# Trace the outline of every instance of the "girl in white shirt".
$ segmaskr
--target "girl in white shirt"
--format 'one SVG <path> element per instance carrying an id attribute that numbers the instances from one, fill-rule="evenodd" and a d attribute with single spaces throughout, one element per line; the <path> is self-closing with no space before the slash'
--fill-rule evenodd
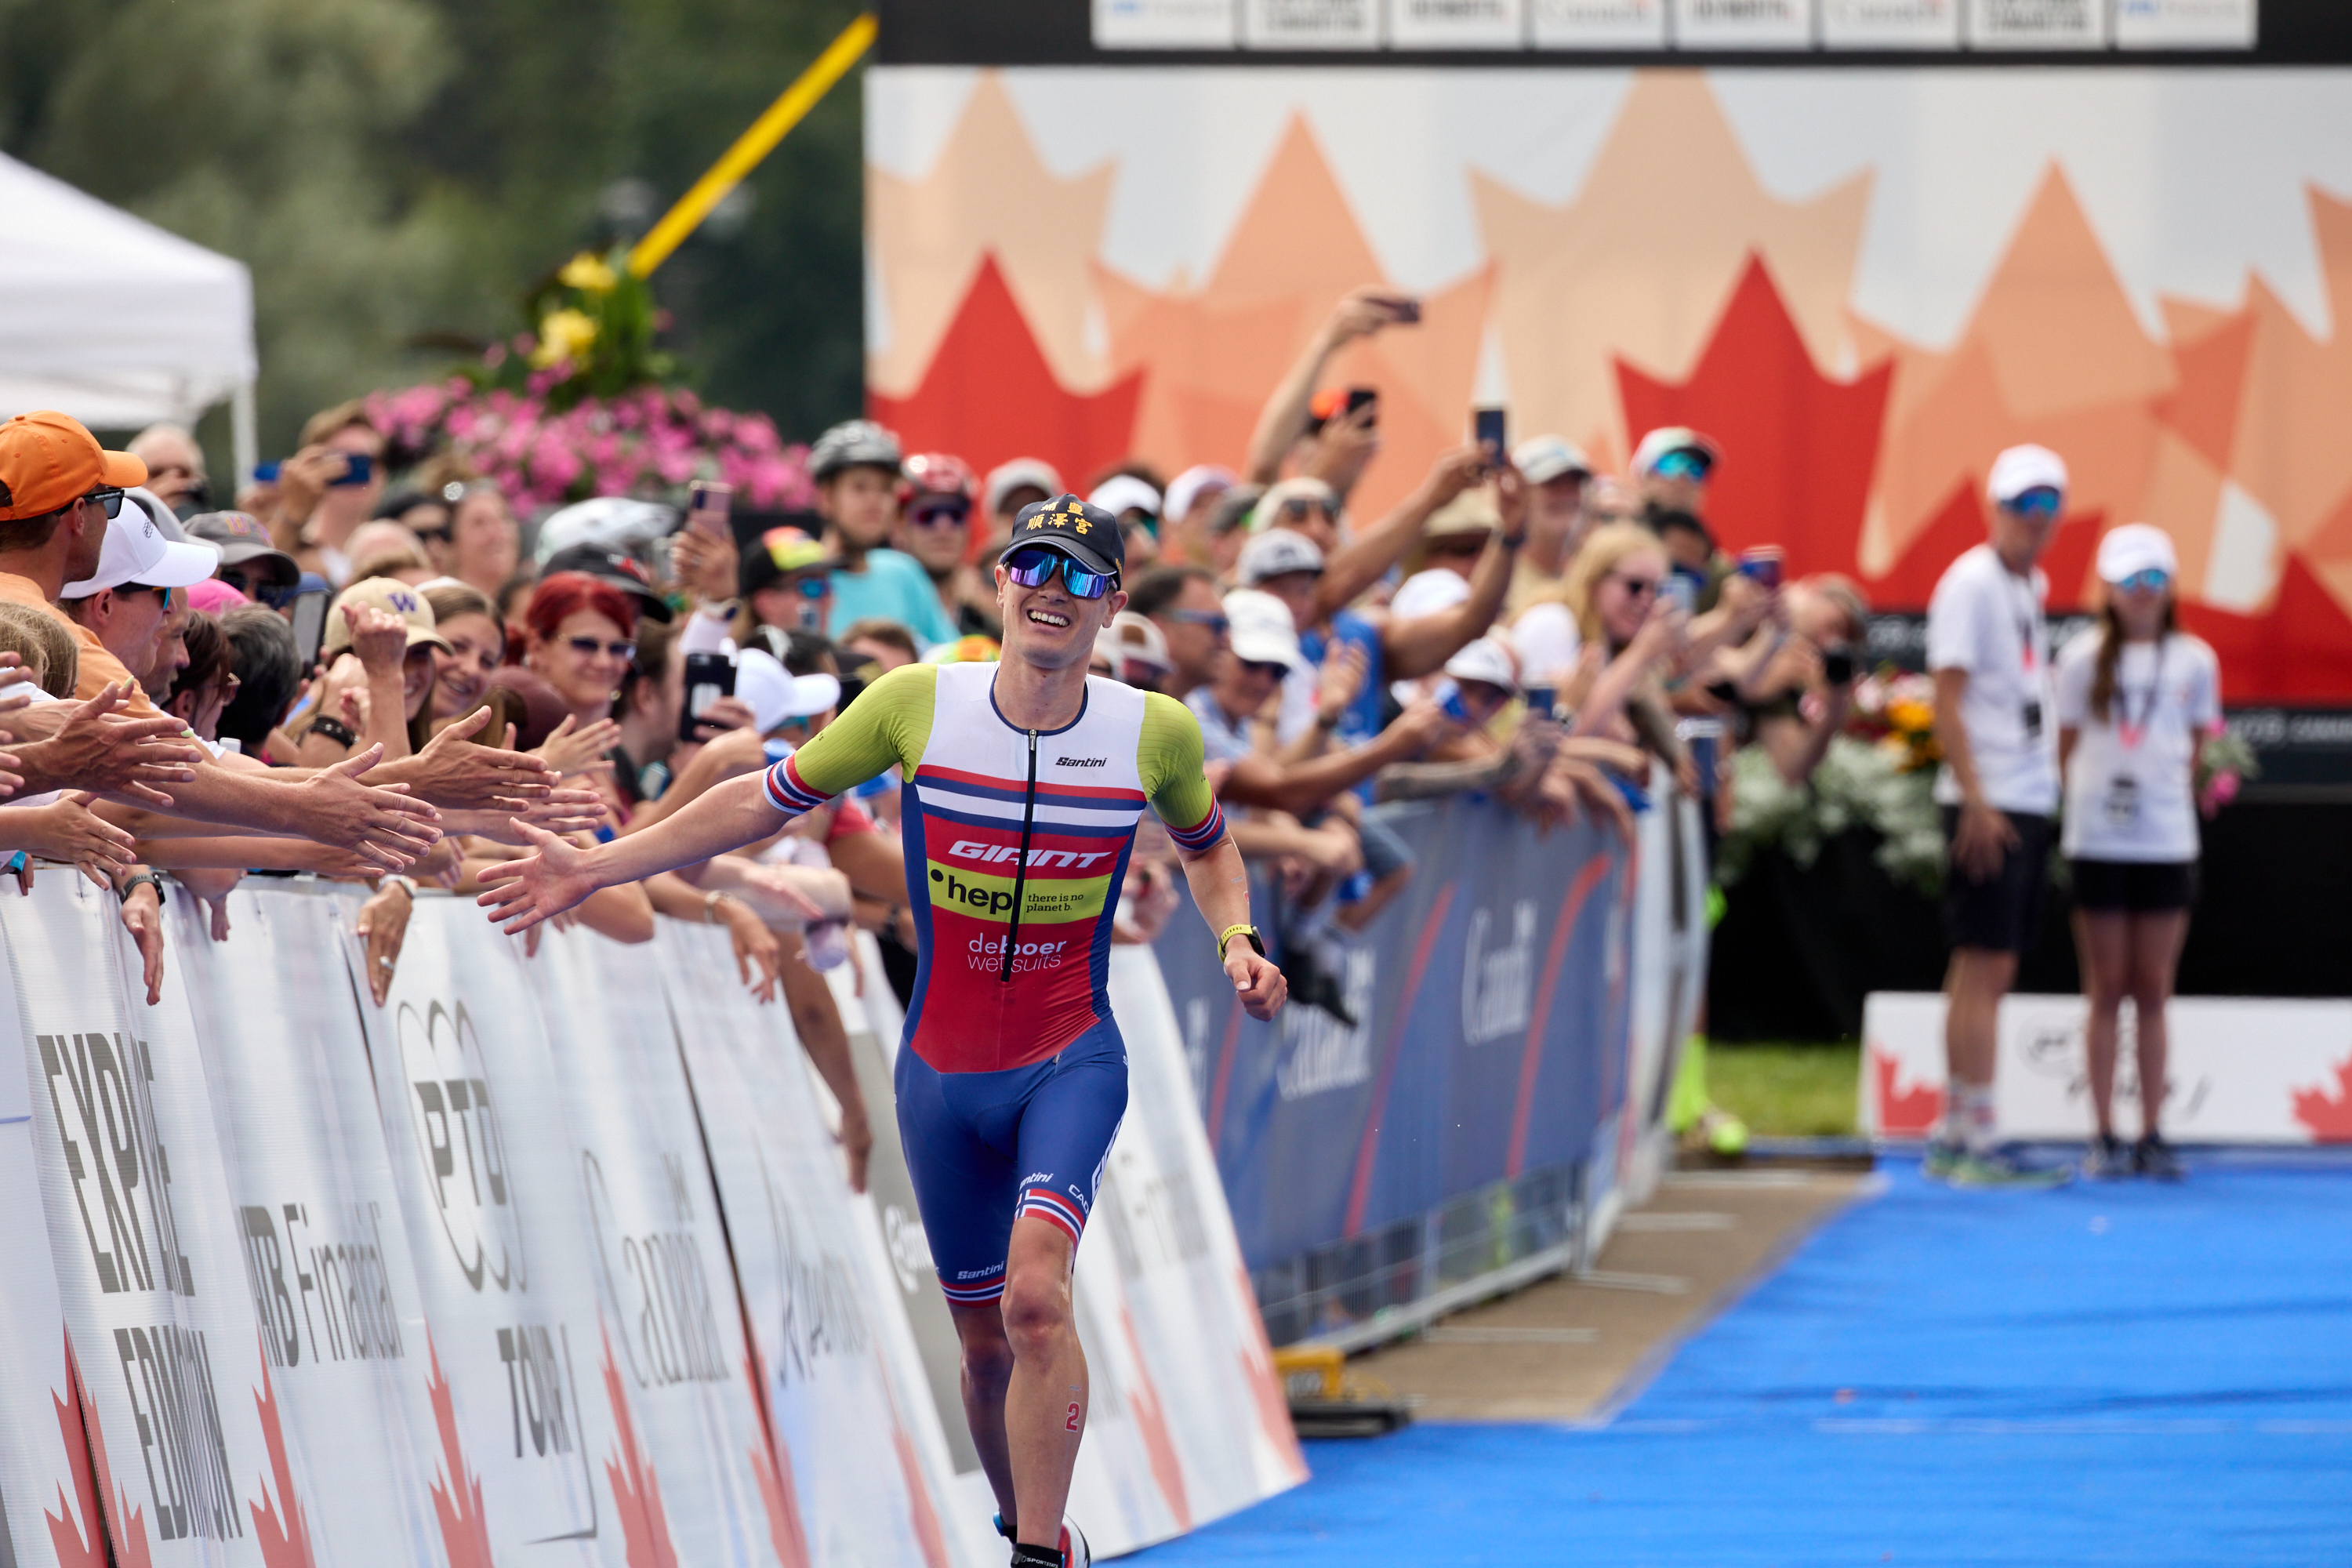
<path id="1" fill-rule="evenodd" d="M 2068 643 L 2055 668 L 2056 707 L 2065 787 L 2062 847 L 2072 871 L 2077 945 L 2088 1010 L 2086 1042 L 2095 1132 L 2082 1166 L 2084 1175 L 2145 1174 L 2177 1180 L 2180 1168 L 2158 1131 L 2168 1067 L 2166 1010 L 2194 895 L 2199 841 L 2193 778 L 2200 742 L 2221 727 L 2218 662 L 2209 645 L 2176 628 L 2173 586 L 2178 563 L 2168 536 L 2144 523 L 2112 530 L 2100 543 L 2097 569 L 2107 592 L 2100 623 Z M 2136 1004 L 2142 1136 L 2127 1152 L 2115 1134 L 2111 1112 L 2118 1046 L 2118 1007 L 2126 995 Z"/>

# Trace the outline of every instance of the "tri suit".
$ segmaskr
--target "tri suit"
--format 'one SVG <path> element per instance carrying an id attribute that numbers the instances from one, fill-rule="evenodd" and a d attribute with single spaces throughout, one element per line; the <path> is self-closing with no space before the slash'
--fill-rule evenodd
<path id="1" fill-rule="evenodd" d="M 1202 733 L 1192 714 L 1175 700 L 1090 676 L 1077 719 L 1059 730 L 1026 731 L 1006 721 L 993 700 L 995 664 L 909 665 L 885 675 L 805 746 L 768 770 L 766 794 L 776 808 L 797 815 L 896 764 L 905 776 L 899 803 L 909 898 L 919 938 L 919 971 L 894 1072 L 900 1131 L 941 1288 L 954 1303 L 985 1303 L 1002 1293 L 1012 1226 L 1021 1214 L 1047 1220 L 1078 1241 L 1127 1100 L 1126 1054 L 1106 996 L 1112 924 L 1138 819 L 1149 801 L 1181 848 L 1204 851 L 1223 836 L 1223 820 L 1204 776 Z"/>

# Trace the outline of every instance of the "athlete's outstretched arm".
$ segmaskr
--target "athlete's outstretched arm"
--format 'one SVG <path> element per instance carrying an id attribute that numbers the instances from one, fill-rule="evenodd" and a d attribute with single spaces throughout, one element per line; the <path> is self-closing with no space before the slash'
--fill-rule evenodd
<path id="1" fill-rule="evenodd" d="M 1178 848 L 1193 900 L 1213 935 L 1250 922 L 1248 879 L 1242 855 L 1227 832 L 1198 855 Z M 1286 981 L 1281 970 L 1270 960 L 1257 952 L 1243 936 L 1224 944 L 1223 967 L 1234 984 L 1244 1011 L 1260 1021 L 1270 1020 L 1286 999 Z"/>
<path id="2" fill-rule="evenodd" d="M 510 935 L 575 906 L 597 889 L 698 862 L 776 833 L 795 815 L 780 809 L 769 800 L 762 773 L 737 777 L 715 787 L 654 827 L 585 850 L 518 819 L 515 826 L 533 847 L 533 853 L 487 868 L 479 879 L 489 887 L 476 900 Z"/>

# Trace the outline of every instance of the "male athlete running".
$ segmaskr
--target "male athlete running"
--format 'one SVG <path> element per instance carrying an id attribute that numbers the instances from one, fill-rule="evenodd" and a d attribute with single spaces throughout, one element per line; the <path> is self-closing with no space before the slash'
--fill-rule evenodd
<path id="1" fill-rule="evenodd" d="M 887 674 L 804 747 L 764 773 L 725 783 L 651 829 L 586 850 L 519 823 L 538 850 L 486 873 L 480 902 L 512 934 L 577 904 L 596 889 L 701 860 L 774 834 L 784 822 L 896 764 L 903 770 L 902 826 L 920 963 L 894 1077 L 902 1139 L 940 1281 L 961 1340 L 966 1414 L 1019 1568 L 1084 1568 L 1087 1549 L 1062 1516 L 1086 1415 L 1088 1374 L 1074 1326 L 1070 1279 L 1076 1247 L 1127 1100 L 1126 1056 L 1106 994 L 1112 920 L 1140 811 L 1150 801 L 1182 855 L 1189 885 L 1247 1013 L 1271 1019 L 1287 993 L 1249 921 L 1246 875 L 1204 775 L 1201 730 L 1181 702 L 1086 674 L 1096 637 L 1124 605 L 1120 528 L 1109 513 L 1067 495 L 1024 509 L 994 576 L 1005 630 L 1002 663 L 907 666 Z"/>

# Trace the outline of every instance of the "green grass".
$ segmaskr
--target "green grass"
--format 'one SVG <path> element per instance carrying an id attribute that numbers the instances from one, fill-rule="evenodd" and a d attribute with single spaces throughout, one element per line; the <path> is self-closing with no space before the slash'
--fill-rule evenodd
<path id="1" fill-rule="evenodd" d="M 1707 1085 L 1714 1103 L 1743 1119 L 1752 1133 L 1769 1136 L 1850 1135 L 1856 1130 L 1859 1044 L 1712 1043 L 1707 1049 Z"/>

